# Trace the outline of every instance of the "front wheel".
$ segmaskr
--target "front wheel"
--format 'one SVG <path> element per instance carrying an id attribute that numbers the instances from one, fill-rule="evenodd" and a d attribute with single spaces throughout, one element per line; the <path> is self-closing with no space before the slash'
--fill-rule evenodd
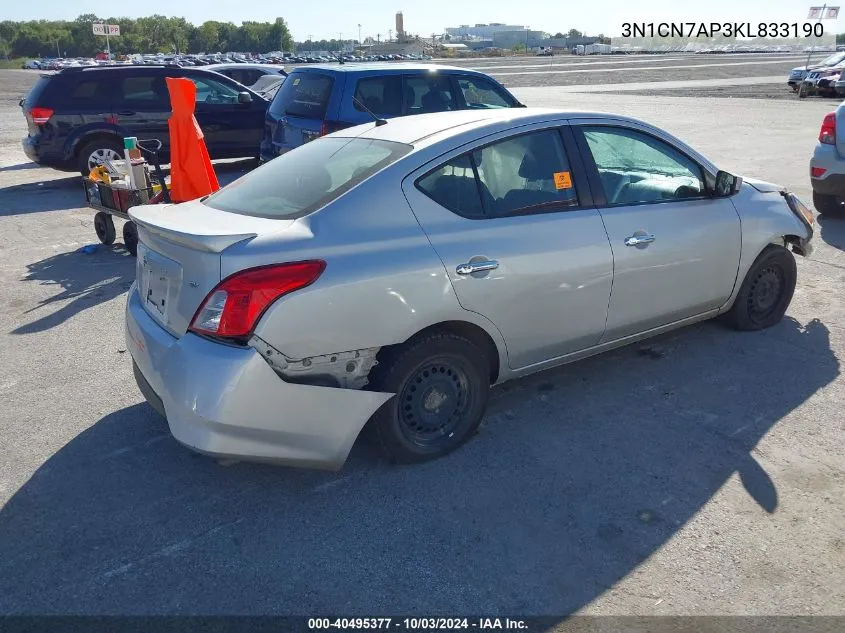
<path id="1" fill-rule="evenodd" d="M 724 320 L 735 329 L 748 331 L 765 329 L 780 322 L 791 301 L 796 286 L 797 270 L 794 256 L 783 246 L 771 245 L 764 250 L 750 268 L 743 282 L 732 308 L 724 316 Z"/>
<path id="2" fill-rule="evenodd" d="M 138 237 L 137 228 L 134 222 L 130 220 L 124 223 L 122 231 L 124 245 L 127 250 L 133 257 L 137 256 L 137 251 Z"/>
<path id="3" fill-rule="evenodd" d="M 465 337 L 447 333 L 432 333 L 413 341 L 393 352 L 376 367 L 373 382 L 373 389 L 397 394 L 377 412 L 371 422 L 382 449 L 390 459 L 398 463 L 422 462 L 440 457 L 456 449 L 468 440 L 478 428 L 485 410 L 490 391 L 490 371 L 486 353 Z"/>

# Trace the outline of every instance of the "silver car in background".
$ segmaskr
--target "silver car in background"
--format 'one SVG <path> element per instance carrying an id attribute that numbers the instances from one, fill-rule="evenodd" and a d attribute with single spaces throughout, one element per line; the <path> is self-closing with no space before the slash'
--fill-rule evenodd
<path id="1" fill-rule="evenodd" d="M 317 139 L 273 160 L 207 198 L 183 204 L 135 207 L 130 214 L 139 230 L 137 280 L 130 290 L 126 312 L 127 338 L 139 387 L 149 402 L 166 417 L 174 438 L 196 451 L 217 456 L 339 469 L 367 423 L 391 460 L 410 463 L 442 456 L 472 437 L 482 418 L 491 386 L 716 316 L 742 331 L 765 328 L 780 322 L 797 284 L 793 252 L 809 255 L 814 216 L 795 196 L 778 187 L 729 175 L 675 137 L 645 123 L 619 116 L 532 109 L 433 113 L 363 125 Z"/>

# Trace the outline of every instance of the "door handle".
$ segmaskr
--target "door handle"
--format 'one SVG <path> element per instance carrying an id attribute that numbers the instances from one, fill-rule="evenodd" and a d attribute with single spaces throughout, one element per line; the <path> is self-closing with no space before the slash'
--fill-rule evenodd
<path id="1" fill-rule="evenodd" d="M 484 260 L 482 261 L 477 261 L 465 263 L 457 266 L 456 273 L 460 275 L 468 275 L 476 272 L 480 272 L 492 270 L 498 268 L 499 264 L 496 260 Z"/>
<path id="2" fill-rule="evenodd" d="M 132 116 L 136 114 L 136 112 L 131 110 L 122 110 L 117 112 L 118 115 L 123 116 Z"/>
<path id="3" fill-rule="evenodd" d="M 626 246 L 636 246 L 650 243 L 655 241 L 655 236 L 651 234 L 646 234 L 642 235 L 635 235 L 625 238 L 624 242 Z"/>

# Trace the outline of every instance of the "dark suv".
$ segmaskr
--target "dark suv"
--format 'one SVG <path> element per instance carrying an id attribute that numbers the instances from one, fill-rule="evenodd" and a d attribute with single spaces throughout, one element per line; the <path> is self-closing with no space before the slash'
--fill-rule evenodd
<path id="1" fill-rule="evenodd" d="M 23 150 L 29 158 L 39 164 L 67 171 L 78 170 L 85 175 L 104 158 L 117 158 L 123 155 L 123 137 L 134 136 L 140 139 L 158 139 L 163 143 L 162 162 L 168 162 L 169 134 L 167 121 L 172 112 L 165 77 L 186 77 L 197 85 L 196 119 L 203 131 L 210 156 L 214 159 L 258 156 L 268 101 L 227 77 L 197 68 L 184 68 L 176 66 L 128 66 L 123 67 L 91 67 L 66 69 L 58 73 L 42 75 L 29 93 L 20 103 L 28 124 L 28 136 L 23 139 Z"/>

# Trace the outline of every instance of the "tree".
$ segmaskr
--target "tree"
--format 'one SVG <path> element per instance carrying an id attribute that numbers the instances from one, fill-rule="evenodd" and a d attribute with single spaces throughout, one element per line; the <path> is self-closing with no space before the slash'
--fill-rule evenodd
<path id="1" fill-rule="evenodd" d="M 836 35 L 836 43 L 837 45 L 841 44 L 845 44 L 845 33 L 841 33 Z"/>
<path id="2" fill-rule="evenodd" d="M 553 37 L 556 39 L 559 39 L 567 37 L 561 32 L 556 32 Z"/>
<path id="3" fill-rule="evenodd" d="M 583 37 L 583 33 L 582 32 L 578 30 L 573 28 L 568 31 L 567 36 L 567 37 L 572 38 L 576 38 Z"/>

